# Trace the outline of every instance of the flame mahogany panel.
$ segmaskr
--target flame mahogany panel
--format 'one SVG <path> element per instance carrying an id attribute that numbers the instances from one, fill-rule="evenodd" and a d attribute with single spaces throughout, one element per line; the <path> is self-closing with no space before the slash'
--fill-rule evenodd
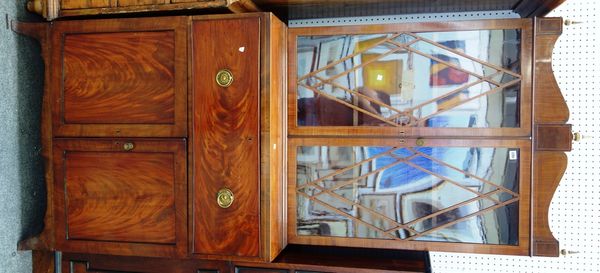
<path id="1" fill-rule="evenodd" d="M 65 36 L 64 51 L 64 123 L 87 123 L 172 124 L 174 120 L 174 48 L 175 44 L 173 31 L 149 32 L 97 33 L 89 34 L 70 34 Z"/>
<path id="2" fill-rule="evenodd" d="M 114 20 L 89 20 L 74 22 L 61 21 L 51 26 L 50 53 L 54 76 L 48 79 L 52 106 L 52 130 L 55 137 L 187 137 L 187 21 L 185 17 L 164 18 L 133 18 Z"/>
<path id="3" fill-rule="evenodd" d="M 193 149 L 193 219 L 194 227 L 193 253 L 200 254 L 256 257 L 260 254 L 260 195 L 259 174 L 260 167 L 259 140 L 259 25 L 259 18 L 250 18 L 215 20 L 195 20 L 192 25 L 193 47 Z M 233 203 L 229 208 L 224 209 L 218 206 L 216 200 L 217 192 L 222 188 L 230 188 L 236 197 Z M 228 68 L 234 74 L 234 80 L 231 86 L 224 88 L 217 85 L 215 77 L 219 69 Z"/>
<path id="4" fill-rule="evenodd" d="M 54 139 L 55 201 L 58 250 L 129 255 L 170 256 L 175 250 L 185 251 L 185 199 L 186 175 L 185 140 L 122 140 L 114 139 L 92 140 L 70 139 Z M 133 150 L 127 151 L 123 150 L 124 142 L 132 142 L 134 146 Z"/>
<path id="5" fill-rule="evenodd" d="M 68 237 L 72 239 L 84 239 L 108 241 L 118 241 L 160 243 L 175 243 L 174 170 L 174 154 L 163 153 L 96 152 L 75 151 L 64 154 L 66 174 L 65 178 Z"/>

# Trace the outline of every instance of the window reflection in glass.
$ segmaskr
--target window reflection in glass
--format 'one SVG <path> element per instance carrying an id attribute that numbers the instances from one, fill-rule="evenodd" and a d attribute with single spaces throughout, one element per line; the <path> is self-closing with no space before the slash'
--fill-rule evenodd
<path id="1" fill-rule="evenodd" d="M 302 146 L 297 148 L 297 176 L 296 185 L 297 207 L 297 235 L 310 235 L 344 237 L 459 242 L 490 244 L 518 244 L 518 149 L 479 147 L 448 147 Z"/>
<path id="2" fill-rule="evenodd" d="M 521 80 L 520 69 L 520 30 L 509 29 L 505 30 L 491 30 L 363 35 L 319 36 L 300 36 L 297 41 L 297 121 L 299 126 L 385 126 L 390 127 L 407 126 L 463 128 L 519 127 L 519 97 Z"/>

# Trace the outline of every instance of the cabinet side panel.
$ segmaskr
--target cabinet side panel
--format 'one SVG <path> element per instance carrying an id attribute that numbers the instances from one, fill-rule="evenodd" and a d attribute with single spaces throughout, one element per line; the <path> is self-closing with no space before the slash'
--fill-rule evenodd
<path id="1" fill-rule="evenodd" d="M 570 125 L 564 125 L 569 119 L 569 110 L 554 76 L 552 68 L 552 53 L 555 43 L 562 32 L 563 18 L 536 18 L 534 26 L 535 31 L 534 44 L 534 73 L 533 77 L 535 98 L 534 109 L 534 125 L 537 131 L 533 139 L 536 148 L 534 152 L 533 202 L 531 214 L 533 227 L 532 234 L 532 256 L 558 257 L 559 253 L 559 244 L 549 228 L 548 216 L 551 200 L 566 169 L 567 163 L 567 157 L 563 151 L 570 151 L 572 138 Z"/>
<path id="2" fill-rule="evenodd" d="M 193 111 L 194 125 L 193 153 L 194 240 L 193 253 L 200 254 L 238 256 L 258 256 L 260 251 L 259 220 L 259 124 L 258 118 L 259 100 L 258 94 L 259 82 L 259 18 L 244 18 L 242 19 L 210 20 L 200 20 L 193 22 Z M 229 208 L 221 208 L 217 203 L 217 192 L 224 188 L 231 189 L 235 199 Z M 220 87 L 215 80 L 215 76 L 220 69 L 228 69 L 233 75 L 233 83 L 227 87 Z"/>
<path id="3" fill-rule="evenodd" d="M 285 199 L 284 186 L 285 180 L 284 175 L 286 147 L 285 138 L 287 134 L 286 129 L 286 101 L 285 97 L 286 93 L 286 77 L 287 73 L 286 52 L 287 42 L 286 44 L 287 26 L 271 14 L 269 21 L 269 31 L 268 35 L 269 51 L 266 53 L 270 62 L 268 69 L 269 74 L 262 77 L 268 81 L 264 84 L 269 87 L 269 104 L 262 107 L 262 120 L 264 123 L 269 122 L 269 142 L 266 147 L 262 147 L 263 151 L 269 153 L 269 163 L 262 158 L 263 170 L 269 168 L 269 186 L 267 196 L 269 197 L 268 230 L 269 234 L 268 255 L 268 260 L 274 260 L 279 254 L 286 244 L 285 217 Z M 269 112 L 265 111 L 266 107 L 269 107 Z M 265 129 L 263 125 L 262 132 Z"/>

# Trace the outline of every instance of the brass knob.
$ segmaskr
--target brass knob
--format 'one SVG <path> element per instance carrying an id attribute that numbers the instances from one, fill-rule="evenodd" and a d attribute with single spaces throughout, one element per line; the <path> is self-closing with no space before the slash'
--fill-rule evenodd
<path id="1" fill-rule="evenodd" d="M 580 133 L 578 132 L 574 132 L 576 133 L 573 133 L 573 140 L 577 142 L 581 140 L 583 137 L 584 136 Z"/>
<path id="2" fill-rule="evenodd" d="M 223 188 L 217 192 L 217 204 L 222 208 L 226 208 L 230 207 L 234 200 L 234 195 L 232 191 L 227 188 Z"/>
<path id="3" fill-rule="evenodd" d="M 216 76 L 216 81 L 219 86 L 223 87 L 227 87 L 231 85 L 234 79 L 231 71 L 227 69 L 222 69 L 220 70 L 219 70 Z"/>
<path id="4" fill-rule="evenodd" d="M 424 146 L 425 144 L 425 140 L 422 138 L 418 138 L 416 141 L 416 145 L 419 146 Z"/>
<path id="5" fill-rule="evenodd" d="M 129 151 L 133 150 L 135 146 L 134 147 L 134 143 L 130 142 L 127 142 L 123 144 L 123 150 L 128 151 Z"/>

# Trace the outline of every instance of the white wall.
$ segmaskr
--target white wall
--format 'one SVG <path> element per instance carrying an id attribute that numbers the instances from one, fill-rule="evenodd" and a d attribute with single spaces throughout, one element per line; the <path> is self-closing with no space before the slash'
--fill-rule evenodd
<path id="1" fill-rule="evenodd" d="M 561 249 L 581 252 L 577 254 L 564 256 L 557 258 L 537 258 L 489 255 L 473 255 L 438 253 L 431 253 L 433 272 L 439 273 L 502 272 L 553 273 L 600 272 L 600 161 L 598 131 L 600 127 L 600 70 L 598 66 L 600 59 L 600 21 L 597 16 L 600 11 L 600 0 L 568 0 L 548 16 L 559 17 L 583 23 L 564 26 L 563 33 L 555 46 L 553 54 L 553 66 L 555 75 L 571 112 L 569 123 L 573 124 L 573 130 L 581 132 L 585 137 L 583 141 L 574 144 L 573 151 L 569 153 L 569 163 L 568 168 L 554 196 L 550 210 L 550 223 L 554 236 L 559 240 Z"/>

